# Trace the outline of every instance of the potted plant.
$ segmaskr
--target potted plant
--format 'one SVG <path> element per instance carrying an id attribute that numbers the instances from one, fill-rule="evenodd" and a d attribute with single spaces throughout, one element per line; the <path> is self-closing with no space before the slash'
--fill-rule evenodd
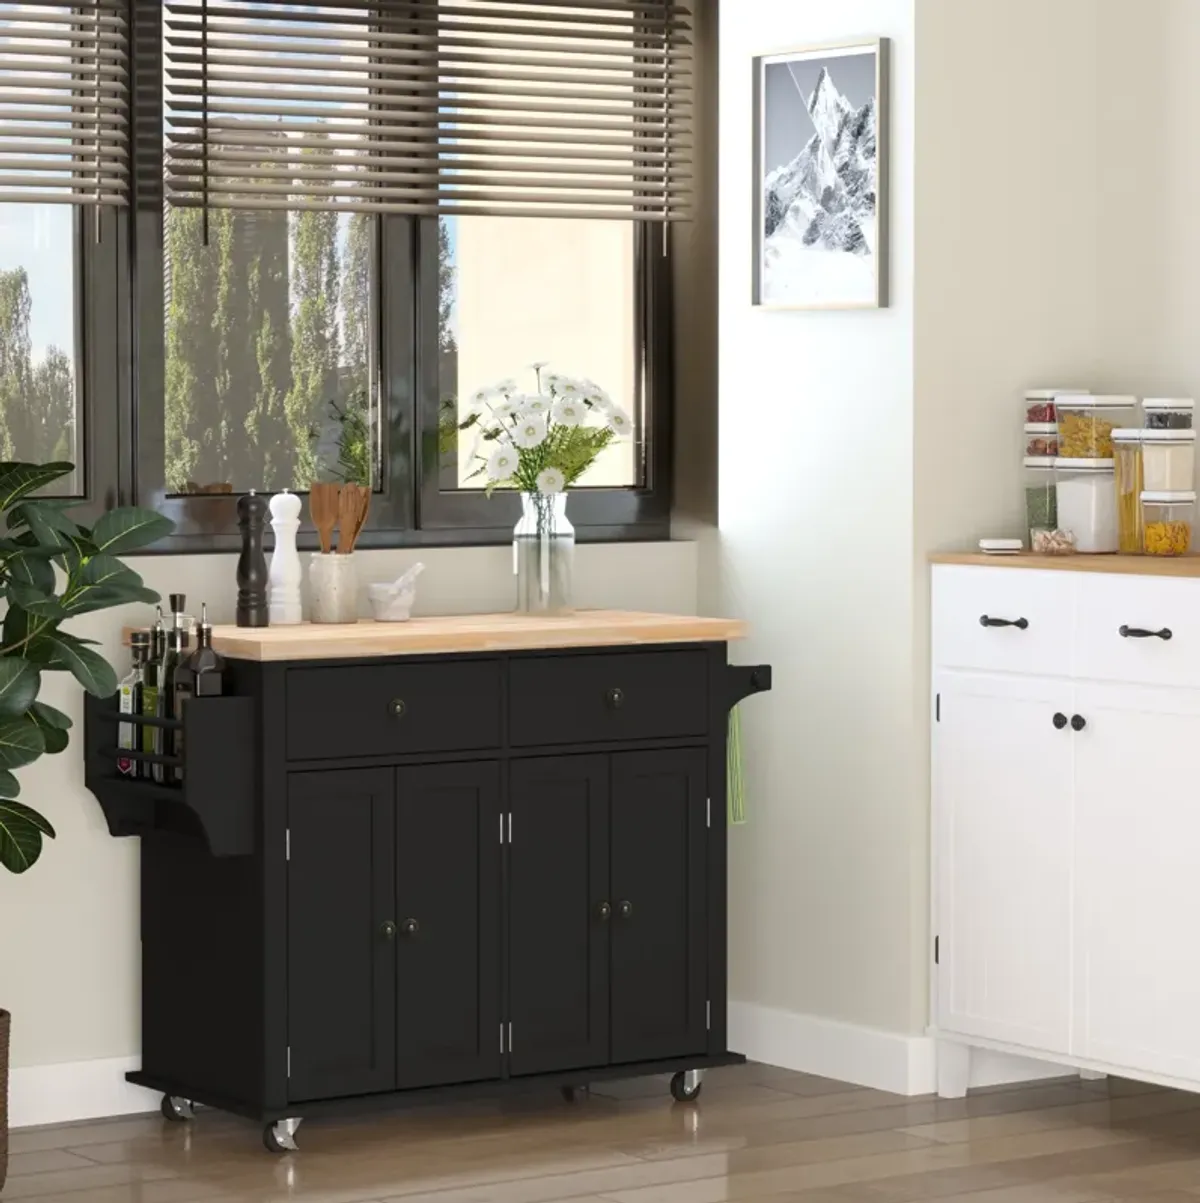
<path id="1" fill-rule="evenodd" d="M 117 558 L 169 534 L 174 524 L 154 511 L 130 506 L 105 512 L 89 529 L 69 515 L 74 503 L 35 497 L 35 493 L 75 470 L 71 463 L 33 464 L 3 461 L 0 465 L 0 510 L 6 522 L 0 533 L 0 596 L 6 604 L 0 640 L 0 867 L 21 874 L 38 861 L 45 839 L 54 837 L 53 825 L 37 809 L 19 800 L 21 786 L 14 772 L 46 754 L 60 753 L 68 746 L 71 718 L 37 698 L 46 672 L 69 671 L 88 692 L 105 697 L 117 690 L 117 673 L 95 649 L 95 642 L 69 634 L 62 625 L 78 615 L 135 601 L 157 603 L 160 595 L 145 587 L 141 577 Z M 7 1170 L 7 1073 L 10 1015 L 0 1010 L 0 1189 Z"/>
<path id="2" fill-rule="evenodd" d="M 570 613 L 574 530 L 566 515 L 566 490 L 580 479 L 607 446 L 632 432 L 632 420 L 595 383 L 545 371 L 546 363 L 532 364 L 538 386 L 533 394 L 523 393 L 512 379 L 476 391 L 470 399 L 465 417 L 457 424 L 459 435 L 474 430 L 477 437 L 469 458 L 478 463 L 468 479 L 486 476 L 488 494 L 499 487 L 520 489 L 523 514 L 514 531 L 514 568 L 518 589 L 517 611 Z"/>

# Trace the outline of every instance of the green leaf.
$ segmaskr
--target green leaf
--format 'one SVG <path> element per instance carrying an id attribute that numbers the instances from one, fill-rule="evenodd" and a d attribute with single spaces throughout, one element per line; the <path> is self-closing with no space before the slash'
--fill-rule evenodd
<path id="1" fill-rule="evenodd" d="M 57 583 L 53 566 L 48 559 L 32 555 L 22 555 L 13 559 L 7 564 L 10 580 L 27 586 L 42 594 L 54 595 Z"/>
<path id="2" fill-rule="evenodd" d="M 20 783 L 17 777 L 11 772 L 7 770 L 0 770 L 0 797 L 10 799 L 19 795 L 20 791 Z"/>
<path id="3" fill-rule="evenodd" d="M 35 587 L 18 581 L 11 581 L 8 586 L 8 594 L 11 601 L 29 614 L 41 619 L 49 619 L 53 621 L 60 621 L 68 616 L 72 611 L 68 610 L 52 592 L 47 595 Z"/>
<path id="4" fill-rule="evenodd" d="M 73 728 L 73 721 L 69 716 L 50 705 L 40 701 L 34 701 L 29 708 L 30 712 L 42 726 L 67 731 Z M 4 794 L 4 786 L 0 781 L 0 795 Z"/>
<path id="5" fill-rule="evenodd" d="M 31 644 L 27 641 L 32 631 L 42 626 L 43 620 L 36 619 L 10 599 L 10 606 L 4 619 L 3 634 L 3 647 L 7 649 L 6 655 L 42 662 L 49 658 L 49 654 L 39 655 L 34 653 Z"/>
<path id="6" fill-rule="evenodd" d="M 41 544 L 53 546 L 64 546 L 64 539 L 75 539 L 81 536 L 80 528 L 62 508 L 49 502 L 28 501 L 15 509 L 9 516 L 9 527 L 27 525 L 34 538 Z"/>
<path id="7" fill-rule="evenodd" d="M 95 554 L 82 568 L 78 577 L 80 583 L 90 586 L 113 586 L 121 584 L 134 588 L 142 588 L 143 581 L 140 575 L 113 556 L 105 554 Z"/>
<path id="8" fill-rule="evenodd" d="M 0 801 L 0 864 L 15 874 L 24 872 L 36 862 L 42 851 L 44 837 L 54 838 L 55 834 L 51 825 L 45 818 L 33 809 L 15 801 L 4 799 Z"/>
<path id="9" fill-rule="evenodd" d="M 17 768 L 30 763 L 39 758 L 45 750 L 45 742 L 40 727 L 23 716 L 0 721 L 0 768 L 5 769 Z"/>
<path id="10" fill-rule="evenodd" d="M 64 602 L 65 614 L 73 616 L 134 602 L 153 604 L 161 600 L 160 595 L 154 591 L 143 587 L 117 587 L 113 588 L 90 588 L 68 598 Z"/>
<path id="11" fill-rule="evenodd" d="M 63 462 L 44 464 L 33 464 L 17 462 L 0 462 L 0 510 L 9 510 L 23 497 L 74 471 L 74 465 Z"/>
<path id="12" fill-rule="evenodd" d="M 0 657 L 0 716 L 22 715 L 34 703 L 40 684 L 40 676 L 36 666 L 23 659 L 11 656 Z"/>
<path id="13" fill-rule="evenodd" d="M 39 729 L 44 741 L 44 750 L 46 754 L 57 754 L 65 751 L 69 744 L 69 732 L 39 725 L 31 717 L 28 721 Z"/>
<path id="14" fill-rule="evenodd" d="M 92 540 L 98 553 L 119 554 L 140 548 L 170 534 L 174 529 L 174 523 L 156 512 L 142 507 L 125 507 L 104 513 L 92 529 Z"/>
<path id="15" fill-rule="evenodd" d="M 51 667 L 63 667 L 71 672 L 87 692 L 99 697 L 110 697 L 116 690 L 118 684 L 115 672 L 101 656 L 70 635 L 57 630 L 47 634 L 44 641 L 52 647 Z"/>

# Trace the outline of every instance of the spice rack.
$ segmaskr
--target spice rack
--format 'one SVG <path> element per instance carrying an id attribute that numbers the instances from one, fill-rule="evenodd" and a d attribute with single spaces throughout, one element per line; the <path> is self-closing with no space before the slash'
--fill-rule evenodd
<path id="1" fill-rule="evenodd" d="M 202 839 L 213 857 L 241 856 L 254 852 L 256 740 L 254 736 L 255 711 L 253 698 L 229 696 L 191 699 L 181 720 L 162 719 L 119 713 L 117 696 L 101 699 L 88 695 L 85 700 L 85 784 L 99 801 L 112 836 L 137 836 L 166 831 Z M 183 756 L 157 755 L 118 746 L 118 725 L 183 731 Z M 182 769 L 182 781 L 161 782 L 125 776 L 117 770 L 118 758 Z"/>

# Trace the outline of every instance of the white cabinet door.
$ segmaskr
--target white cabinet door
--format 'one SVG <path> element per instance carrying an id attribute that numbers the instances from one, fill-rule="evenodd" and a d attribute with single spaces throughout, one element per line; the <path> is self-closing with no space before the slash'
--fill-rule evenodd
<path id="1" fill-rule="evenodd" d="M 1076 1055 L 1145 1071 L 1200 1081 L 1200 691 L 1078 684 L 1076 708 L 1088 725 L 1075 736 L 1077 853 L 1075 917 L 1075 1018 L 1073 1051 Z"/>
<path id="2" fill-rule="evenodd" d="M 934 798 L 935 932 L 939 940 L 936 1017 L 942 1031 L 995 1039 L 1049 1052 L 1065 1052 L 1069 1045 L 1071 1009 L 1071 921 L 1073 732 L 1069 724 L 1074 687 L 1068 681 L 943 671 L 934 676 L 940 717 L 934 726 L 933 794 Z"/>

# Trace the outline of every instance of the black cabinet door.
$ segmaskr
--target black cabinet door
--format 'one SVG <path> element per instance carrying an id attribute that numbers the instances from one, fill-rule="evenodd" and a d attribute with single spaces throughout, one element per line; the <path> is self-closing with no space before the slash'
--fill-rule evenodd
<path id="1" fill-rule="evenodd" d="M 611 758 L 611 1034 L 613 1063 L 654 1060 L 705 1052 L 707 1041 L 706 1000 L 707 944 L 706 897 L 706 790 L 705 753 L 699 749 L 620 753 Z"/>
<path id="2" fill-rule="evenodd" d="M 288 784 L 288 1037 L 290 1053 L 289 1098 L 295 1100 L 338 1097 L 394 1089 L 396 1076 L 395 1019 L 395 941 L 384 926 L 395 919 L 393 770 L 387 769 L 291 774 Z"/>
<path id="3" fill-rule="evenodd" d="M 409 1088 L 500 1077 L 500 989 L 501 827 L 499 765 L 490 763 L 410 767 L 397 771 L 396 846 L 397 1086 Z"/>
<path id="4" fill-rule="evenodd" d="M 607 901 L 608 835 L 608 757 L 581 755 L 513 761 L 510 768 L 510 810 L 512 824 L 508 855 L 510 1074 L 523 1075 L 608 1063 L 608 931 L 612 921 L 601 915 L 601 904 Z"/>

